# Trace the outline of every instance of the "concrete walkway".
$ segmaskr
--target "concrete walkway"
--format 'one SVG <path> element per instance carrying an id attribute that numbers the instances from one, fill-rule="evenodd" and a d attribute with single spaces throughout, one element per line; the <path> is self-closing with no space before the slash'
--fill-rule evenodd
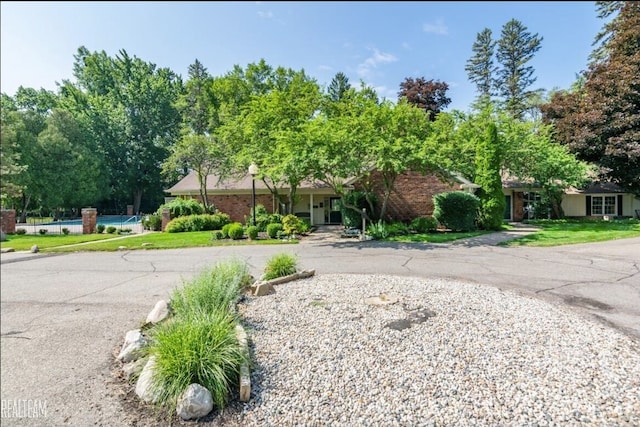
<path id="1" fill-rule="evenodd" d="M 0 284 L 1 373 L 2 399 L 47 401 L 47 417 L 38 419 L 2 419 L 2 425 L 36 425 L 40 426 L 83 425 L 114 426 L 129 425 L 112 376 L 113 353 L 120 348 L 125 331 L 138 328 L 158 299 L 167 299 L 181 283 L 216 262 L 231 259 L 246 260 L 254 277 L 260 275 L 268 258 L 285 251 L 298 257 L 300 269 L 315 269 L 317 274 L 339 273 L 400 275 L 427 278 L 447 278 L 491 286 L 529 298 L 537 298 L 572 309 L 586 322 L 597 322 L 602 328 L 613 328 L 640 343 L 640 238 L 546 248 L 496 246 L 497 242 L 529 231 L 520 228 L 450 244 L 396 243 L 327 238 L 294 245 L 226 246 L 186 249 L 50 254 L 0 254 L 1 269 Z"/>

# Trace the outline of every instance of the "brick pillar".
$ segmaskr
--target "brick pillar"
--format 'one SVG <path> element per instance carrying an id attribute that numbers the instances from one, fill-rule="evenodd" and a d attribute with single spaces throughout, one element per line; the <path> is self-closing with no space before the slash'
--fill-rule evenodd
<path id="1" fill-rule="evenodd" d="M 163 208 L 162 213 L 162 220 L 161 231 L 165 232 L 164 231 L 165 229 L 167 224 L 170 222 L 171 218 L 171 214 L 170 209 L 166 208 Z"/>
<path id="2" fill-rule="evenodd" d="M 134 215 L 133 210 L 133 205 L 127 205 L 127 214 L 128 216 L 132 216 Z"/>
<path id="3" fill-rule="evenodd" d="M 0 231 L 6 234 L 14 234 L 16 231 L 16 211 L 13 209 L 2 209 L 0 212 Z"/>
<path id="4" fill-rule="evenodd" d="M 96 229 L 97 219 L 97 208 L 84 208 L 81 210 L 82 220 L 82 224 L 83 234 L 90 234 L 95 233 Z"/>

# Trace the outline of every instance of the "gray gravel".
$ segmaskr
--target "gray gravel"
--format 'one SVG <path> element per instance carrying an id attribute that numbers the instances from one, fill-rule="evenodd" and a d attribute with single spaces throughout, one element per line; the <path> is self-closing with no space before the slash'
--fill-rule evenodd
<path id="1" fill-rule="evenodd" d="M 275 294 L 250 300 L 240 307 L 249 336 L 253 360 L 251 401 L 245 404 L 237 403 L 236 422 L 246 426 L 321 425 L 378 426 L 483 425 L 607 425 L 640 426 L 640 350 L 637 344 L 622 334 L 561 307 L 491 287 L 452 281 L 376 275 L 322 275 L 277 286 Z M 382 295 L 400 298 L 396 304 L 378 306 L 365 304 L 365 298 Z"/>

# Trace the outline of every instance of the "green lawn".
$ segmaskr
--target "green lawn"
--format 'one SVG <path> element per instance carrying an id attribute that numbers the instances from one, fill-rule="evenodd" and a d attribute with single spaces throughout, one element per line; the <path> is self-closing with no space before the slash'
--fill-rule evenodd
<path id="1" fill-rule="evenodd" d="M 526 236 L 507 242 L 500 244 L 503 246 L 553 246 L 571 244 L 596 242 L 640 236 L 640 221 L 632 219 L 626 220 L 603 221 L 601 220 L 543 220 L 529 221 L 530 224 L 541 228 L 541 230 L 533 234 Z"/>
<path id="2" fill-rule="evenodd" d="M 212 239 L 213 233 L 210 231 L 171 233 L 152 232 L 139 235 L 134 235 L 121 239 L 117 239 L 93 243 L 89 245 L 72 246 L 52 248 L 48 251 L 57 252 L 98 251 L 115 251 L 122 247 L 126 247 L 127 250 L 152 249 L 167 249 L 197 247 L 216 246 L 253 245 L 276 244 L 294 244 L 299 242 L 296 240 L 261 239 L 253 241 L 247 239 L 235 240 L 216 240 Z"/>
<path id="3" fill-rule="evenodd" d="M 1 248 L 12 248 L 17 251 L 30 250 L 33 245 L 37 245 L 40 250 L 46 249 L 58 246 L 101 240 L 115 237 L 114 235 L 108 234 L 67 235 L 60 235 L 56 234 L 46 235 L 31 235 L 27 234 L 23 235 L 11 234 L 7 236 L 7 241 L 1 242 L 0 245 Z"/>
<path id="4" fill-rule="evenodd" d="M 409 242 L 432 243 L 444 243 L 464 238 L 473 237 L 484 234 L 491 233 L 491 231 L 458 232 L 437 231 L 433 233 L 417 234 L 403 235 L 390 237 L 384 240 L 386 241 L 399 242 Z"/>

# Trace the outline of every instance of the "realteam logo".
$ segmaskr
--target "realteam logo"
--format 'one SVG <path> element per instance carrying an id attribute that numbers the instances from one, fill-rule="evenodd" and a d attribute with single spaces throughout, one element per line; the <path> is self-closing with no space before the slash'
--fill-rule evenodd
<path id="1" fill-rule="evenodd" d="M 35 399 L 1 399 L 1 418 L 42 418 L 47 416 L 47 406 L 46 401 Z"/>

